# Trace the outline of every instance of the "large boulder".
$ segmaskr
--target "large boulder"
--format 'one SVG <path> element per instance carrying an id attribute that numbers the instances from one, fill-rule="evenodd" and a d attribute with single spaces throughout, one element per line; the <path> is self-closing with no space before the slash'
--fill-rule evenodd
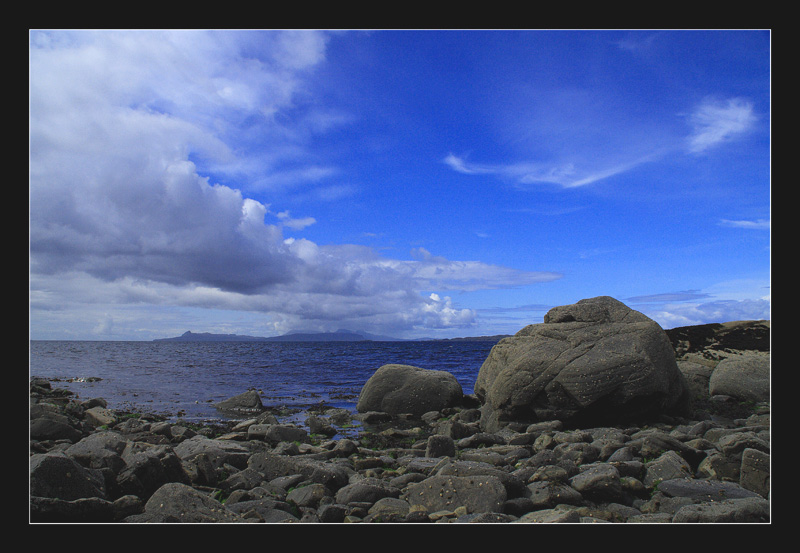
<path id="1" fill-rule="evenodd" d="M 721 360 L 712 373 L 709 383 L 709 395 L 724 395 L 731 396 L 740 400 L 761 402 L 770 401 L 770 353 L 752 352 L 746 352 L 745 354 L 732 356 Z"/>
<path id="2" fill-rule="evenodd" d="M 482 424 L 487 431 L 494 431 L 511 422 L 527 423 L 556 419 L 580 424 L 588 422 L 594 425 L 632 420 L 664 413 L 677 413 L 685 408 L 688 395 L 686 381 L 677 367 L 674 350 L 663 329 L 654 321 L 611 297 L 601 296 L 554 308 L 545 315 L 543 323 L 528 325 L 512 337 L 506 338 L 495 345 L 479 371 L 474 391 L 483 404 Z"/>
<path id="3" fill-rule="evenodd" d="M 454 376 L 446 371 L 432 370 L 401 364 L 389 364 L 381 367 L 370 377 L 361 390 L 357 404 L 357 411 L 362 413 L 372 411 L 385 412 L 393 415 L 404 414 L 420 416 L 429 411 L 436 411 L 459 405 L 463 400 L 463 389 Z"/>

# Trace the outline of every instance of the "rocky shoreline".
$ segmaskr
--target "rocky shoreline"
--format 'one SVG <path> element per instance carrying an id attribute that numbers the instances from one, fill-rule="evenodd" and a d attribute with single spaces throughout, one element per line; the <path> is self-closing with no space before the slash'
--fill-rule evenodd
<path id="1" fill-rule="evenodd" d="M 318 433 L 279 423 L 271 413 L 226 426 L 196 427 L 162 421 L 157 416 L 108 410 L 101 399 L 77 402 L 62 390 L 50 388 L 48 381 L 32 380 L 31 397 L 36 401 L 32 428 L 30 522 L 337 522 L 625 522 L 630 523 L 693 522 L 769 522 L 769 405 L 720 404 L 720 414 L 701 420 L 660 420 L 641 427 L 566 429 L 557 420 L 533 425 L 520 432 L 483 433 L 479 430 L 475 408 L 456 408 L 412 421 L 372 412 L 360 417 L 371 430 L 362 429 L 358 438 L 327 439 L 336 423 L 346 425 L 348 415 L 337 410 L 309 415 L 308 422 Z"/>
<path id="2" fill-rule="evenodd" d="M 465 395 L 459 404 L 417 414 L 392 414 L 381 411 L 354 412 L 322 407 L 306 414 L 305 427 L 281 421 L 281 415 L 256 404 L 252 415 L 224 425 L 196 426 L 155 416 L 111 410 L 103 399 L 81 400 L 35 376 L 30 380 L 30 523 L 378 523 L 770 523 L 770 402 L 709 392 L 716 368 L 724 361 L 766 351 L 739 351 L 715 342 L 704 351 L 675 347 L 679 365 L 700 392 L 692 398 L 691 409 L 681 416 L 663 414 L 633 423 L 577 427 L 556 419 L 489 430 L 481 425 L 481 399 Z"/>

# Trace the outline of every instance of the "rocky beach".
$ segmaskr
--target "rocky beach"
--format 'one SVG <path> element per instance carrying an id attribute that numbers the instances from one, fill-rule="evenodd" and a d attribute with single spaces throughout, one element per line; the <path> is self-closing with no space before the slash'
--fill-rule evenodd
<path id="1" fill-rule="evenodd" d="M 446 372 L 396 364 L 382 365 L 363 386 L 355 413 L 322 405 L 305 413 L 303 426 L 289 421 L 281 411 L 264 405 L 256 390 L 247 390 L 215 406 L 232 417 L 226 424 L 196 425 L 151 414 L 117 410 L 102 398 L 82 399 L 35 374 L 30 378 L 29 455 L 29 520 L 33 523 L 631 523 L 770 523 L 770 322 L 742 321 L 663 330 L 652 320 L 609 297 L 597 297 L 552 309 L 540 324 L 530 325 L 497 343 L 479 371 L 474 394 L 463 394 L 460 385 Z"/>

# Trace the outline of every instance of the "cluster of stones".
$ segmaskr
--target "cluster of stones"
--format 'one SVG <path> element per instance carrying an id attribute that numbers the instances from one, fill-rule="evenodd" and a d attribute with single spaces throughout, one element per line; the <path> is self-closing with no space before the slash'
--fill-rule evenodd
<path id="1" fill-rule="evenodd" d="M 35 434 L 31 454 L 31 521 L 38 522 L 366 522 L 765 522 L 769 520 L 769 415 L 766 410 L 743 419 L 662 422 L 643 427 L 567 429 L 557 420 L 532 424 L 520 431 L 482 432 L 478 408 L 455 408 L 426 413 L 420 418 L 393 417 L 383 412 L 363 413 L 364 423 L 389 425 L 384 430 L 362 428 L 358 438 L 329 439 L 292 424 L 281 424 L 269 413 L 241 422 L 223 434 L 212 428 L 192 430 L 181 424 L 130 417 L 90 429 L 97 420 L 84 409 L 83 429 L 74 423 L 81 406 L 69 403 L 58 409 L 42 399 L 37 427 L 53 426 L 47 435 Z M 342 422 L 342 412 L 309 416 L 308 426 L 320 431 Z"/>
<path id="2" fill-rule="evenodd" d="M 542 325 L 533 325 L 498 343 L 480 370 L 475 395 L 464 395 L 452 374 L 399 365 L 382 366 L 363 387 L 355 414 L 339 408 L 309 413 L 303 425 L 288 423 L 262 406 L 257 392 L 250 391 L 217 405 L 222 410 L 240 415 L 226 427 L 196 427 L 145 416 L 129 417 L 109 409 L 102 399 L 79 401 L 38 378 L 31 381 L 30 513 L 32 522 L 233 522 L 578 523 L 681 523 L 714 522 L 761 523 L 770 521 L 770 403 L 759 398 L 741 402 L 726 394 L 724 415 L 712 401 L 692 411 L 692 387 L 679 369 L 668 337 L 650 321 L 609 298 L 597 298 L 551 311 Z"/>

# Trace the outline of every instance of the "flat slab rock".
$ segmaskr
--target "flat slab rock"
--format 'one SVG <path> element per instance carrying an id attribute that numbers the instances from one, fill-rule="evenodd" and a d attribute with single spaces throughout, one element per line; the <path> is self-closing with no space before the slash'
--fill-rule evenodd
<path id="1" fill-rule="evenodd" d="M 688 478 L 684 479 L 675 479 L 663 481 L 658 484 L 658 490 L 668 496 L 673 497 L 685 497 L 707 501 L 717 501 L 733 499 L 738 499 L 750 497 L 760 497 L 758 494 L 732 482 L 722 481 L 691 479 Z"/>

